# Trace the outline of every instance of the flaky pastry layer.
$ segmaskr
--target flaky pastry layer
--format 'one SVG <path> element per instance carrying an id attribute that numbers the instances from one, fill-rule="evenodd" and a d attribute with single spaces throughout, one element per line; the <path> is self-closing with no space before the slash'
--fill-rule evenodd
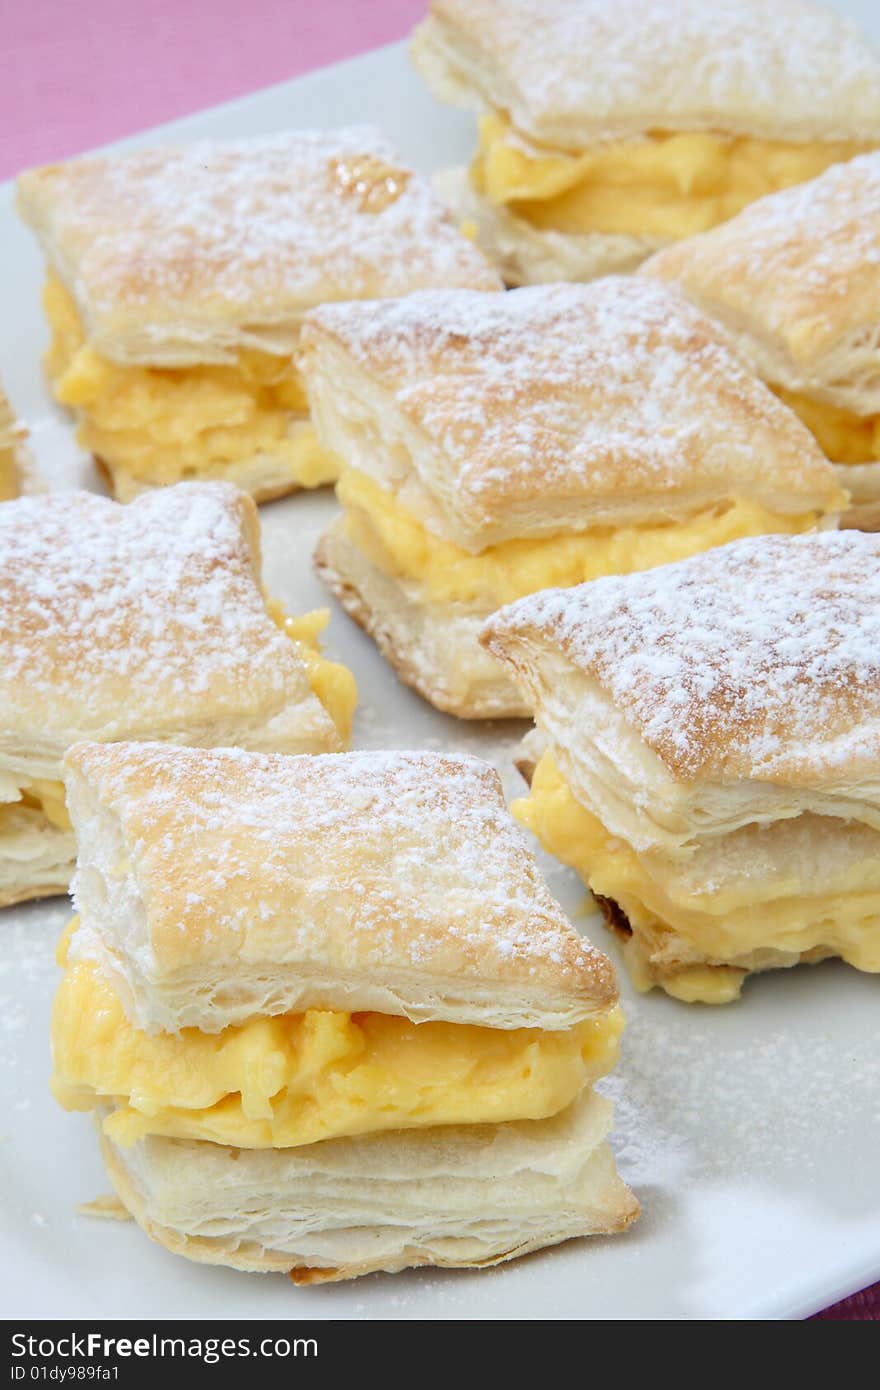
<path id="1" fill-rule="evenodd" d="M 460 285 L 495 291 L 502 283 L 478 250 L 461 233 L 426 181 L 402 164 L 395 151 L 374 127 L 323 131 L 289 131 L 251 139 L 153 148 L 73 160 L 28 171 L 18 179 L 18 209 L 38 236 L 51 268 L 72 294 L 90 346 L 102 358 L 123 365 L 173 368 L 235 363 L 242 350 L 254 349 L 290 358 L 296 348 L 301 317 L 307 308 L 328 300 L 400 295 L 428 285 Z"/>
<path id="2" fill-rule="evenodd" d="M 648 279 L 611 277 L 593 284 L 540 286 L 494 295 L 432 290 L 396 301 L 326 306 L 310 314 L 303 328 L 301 365 L 319 438 L 346 463 L 383 487 L 428 530 L 474 555 L 502 542 L 614 527 L 662 525 L 741 499 L 786 518 L 838 512 L 847 500 L 834 471 L 807 430 L 738 360 L 725 337 L 679 293 Z"/>
<path id="3" fill-rule="evenodd" d="M 73 895 L 83 922 L 71 949 L 106 966 L 129 1017 L 148 1032 L 195 1027 L 212 1034 L 252 1017 L 326 1009 L 386 1013 L 414 1020 L 557 1030 L 606 1012 L 617 999 L 611 963 L 577 935 L 548 891 L 506 810 L 497 774 L 479 760 L 424 753 L 370 753 L 297 757 L 118 743 L 81 745 L 65 758 L 68 804 L 81 848 Z"/>
<path id="4" fill-rule="evenodd" d="M 544 730 L 566 759 L 562 769 L 580 800 L 596 809 L 605 825 L 637 847 L 686 848 L 690 840 L 728 832 L 749 821 L 766 822 L 811 811 L 877 826 L 880 798 L 877 732 L 880 721 L 880 666 L 878 662 L 878 537 L 849 531 L 738 541 L 673 565 L 532 596 L 499 611 L 487 624 L 482 639 L 517 680 Z"/>
<path id="5" fill-rule="evenodd" d="M 58 778 L 63 751 L 80 738 L 152 737 L 199 744 L 242 744 L 294 751 L 328 750 L 342 746 L 340 733 L 311 687 L 306 662 L 267 611 L 261 580 L 259 522 L 252 501 L 227 483 L 190 483 L 149 493 L 126 508 L 90 493 L 63 493 L 5 503 L 0 516 L 0 769 L 26 777 Z"/>
<path id="6" fill-rule="evenodd" d="M 611 1127 L 611 1106 L 606 1099 L 590 1094 L 550 1120 L 413 1130 L 336 1140 L 293 1150 L 238 1151 L 218 1145 L 150 1137 L 124 1150 L 102 1136 L 104 1161 L 119 1196 L 149 1236 L 173 1251 L 196 1261 L 248 1270 L 289 1272 L 297 1284 L 309 1284 L 416 1266 L 488 1266 L 573 1237 L 622 1231 L 638 1216 L 638 1202 L 618 1176 L 605 1137 Z"/>
<path id="7" fill-rule="evenodd" d="M 643 135 L 646 131 L 707 131 L 792 142 L 849 140 L 880 142 L 880 58 L 861 31 L 832 11 L 803 0 L 776 0 L 772 23 L 763 0 L 722 0 L 708 7 L 702 0 L 620 0 L 613 13 L 602 0 L 432 0 L 428 17 L 414 32 L 412 51 L 417 66 L 439 97 L 457 104 L 507 112 L 519 133 L 542 144 L 576 152 L 597 142 Z"/>

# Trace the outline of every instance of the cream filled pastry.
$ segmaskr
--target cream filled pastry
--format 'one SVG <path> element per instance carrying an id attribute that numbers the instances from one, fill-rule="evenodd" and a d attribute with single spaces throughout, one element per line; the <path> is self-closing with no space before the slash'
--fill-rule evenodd
<path id="1" fill-rule="evenodd" d="M 579 1235 L 620 1231 L 635 1218 L 638 1204 L 618 1176 L 606 1141 L 612 1109 L 591 1087 L 615 1065 L 621 1025 L 613 967 L 567 923 L 505 809 L 497 774 L 476 759 L 425 753 L 362 753 L 309 758 L 139 744 L 81 744 L 66 756 L 65 776 L 79 854 L 74 896 L 78 914 L 58 953 L 65 973 L 53 1009 L 54 1092 L 65 1108 L 95 1110 L 108 1171 L 121 1200 L 152 1238 L 193 1260 L 288 1273 L 303 1284 L 419 1265 L 486 1265 Z"/>
<path id="2" fill-rule="evenodd" d="M 278 602 L 267 602 L 262 589 L 259 521 L 253 501 L 228 483 L 183 484 L 144 496 L 128 507 L 82 491 L 19 499 L 0 506 L 0 905 L 67 891 L 76 850 L 60 774 L 65 750 L 80 739 L 107 740 L 136 737 L 209 745 L 230 744 L 295 753 L 333 751 L 347 745 L 356 693 L 350 672 L 320 655 L 318 635 L 327 614 L 288 617 Z"/>
<path id="3" fill-rule="evenodd" d="M 661 252 L 643 266 L 644 273 L 678 283 L 701 308 L 726 326 L 743 356 L 807 425 L 828 457 L 839 466 L 841 482 L 851 493 L 852 505 L 843 522 L 869 529 L 880 528 L 880 165 L 880 151 L 837 166 L 803 186 L 760 200 L 724 226 Z"/>
<path id="4" fill-rule="evenodd" d="M 880 972 L 880 559 L 880 537 L 852 532 L 743 540 L 647 573 L 539 594 L 503 609 L 488 622 L 482 640 L 517 681 L 547 742 L 524 798 L 512 810 L 551 852 L 581 873 L 625 943 L 624 954 L 637 986 L 659 986 L 681 1000 L 720 1003 L 735 999 L 750 972 L 839 957 L 862 971 Z"/>
<path id="5" fill-rule="evenodd" d="M 54 395 L 78 418 L 80 443 L 93 454 L 117 497 L 125 502 L 146 487 L 215 477 L 233 481 L 259 501 L 334 481 L 337 463 L 316 441 L 295 359 L 301 316 L 311 306 L 329 300 L 399 295 L 421 287 L 450 284 L 495 291 L 502 284 L 423 179 L 405 166 L 377 130 L 361 127 L 329 132 L 294 132 L 242 141 L 150 149 L 72 161 L 31 170 L 18 179 L 19 210 L 40 239 L 49 266 L 44 302 L 52 333 L 46 364 Z"/>
<path id="6" fill-rule="evenodd" d="M 880 57 L 857 29 L 837 14 L 802 0 L 776 0 L 770 13 L 764 0 L 617 0 L 431 0 L 428 18 L 415 30 L 412 48 L 415 63 L 439 98 L 481 111 L 479 148 L 469 173 L 450 171 L 440 186 L 511 284 L 587 279 L 613 271 L 630 270 L 659 247 L 722 223 L 755 199 L 813 178 L 832 164 L 880 145 Z"/>
<path id="7" fill-rule="evenodd" d="M 343 462 L 338 494 L 344 512 L 318 544 L 317 568 L 343 606 L 373 637 L 403 679 L 439 708 L 464 717 L 522 716 L 529 712 L 521 692 L 476 640 L 481 621 L 503 604 L 541 589 L 649 567 L 746 535 L 803 531 L 832 523 L 848 497 L 807 429 L 737 359 L 721 332 L 677 291 L 644 278 L 611 278 L 590 285 L 532 286 L 496 296 L 463 291 L 427 291 L 400 300 L 323 307 L 309 315 L 303 327 L 301 364 L 319 437 Z"/>

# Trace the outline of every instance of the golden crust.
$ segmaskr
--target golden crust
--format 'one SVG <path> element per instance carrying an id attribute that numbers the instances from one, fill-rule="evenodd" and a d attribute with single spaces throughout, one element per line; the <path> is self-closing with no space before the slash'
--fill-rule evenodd
<path id="1" fill-rule="evenodd" d="M 61 754 L 80 738 L 149 737 L 212 743 L 247 743 L 296 751 L 320 751 L 340 746 L 332 721 L 312 693 L 297 649 L 268 615 L 261 587 L 259 522 L 253 502 L 228 483 L 183 484 L 151 493 L 126 507 L 91 494 L 74 492 L 15 500 L 0 508 L 0 766 L 38 776 L 57 776 Z"/>
<path id="2" fill-rule="evenodd" d="M 403 294 L 422 286 L 448 284 L 496 291 L 502 283 L 478 250 L 464 237 L 427 182 L 404 166 L 381 134 L 369 126 L 331 132 L 292 132 L 244 141 L 157 148 L 77 160 L 32 170 L 18 179 L 19 211 L 37 234 L 53 268 L 73 296 L 90 343 L 100 354 L 119 362 L 175 366 L 233 360 L 240 347 L 253 347 L 288 354 L 295 348 L 300 316 L 309 306 L 328 300 Z"/>
<path id="3" fill-rule="evenodd" d="M 814 789 L 847 802 L 842 814 L 863 795 L 874 804 L 880 775 L 880 537 L 856 532 L 829 532 L 815 535 L 746 539 L 649 572 L 531 596 L 501 610 L 485 627 L 482 640 L 528 690 L 545 689 L 544 704 L 553 699 L 565 673 L 576 673 L 584 689 L 596 690 L 623 720 L 618 757 L 607 730 L 602 754 L 631 774 L 634 754 L 622 752 L 626 739 L 639 740 L 679 784 L 729 786 L 741 779 L 756 785 Z"/>
<path id="4" fill-rule="evenodd" d="M 880 59 L 864 36 L 837 14 L 801 0 L 774 0 L 772 17 L 764 0 L 621 0 L 613 7 L 599 0 L 432 0 L 428 19 L 415 31 L 412 57 L 439 97 L 462 105 L 493 107 L 509 113 L 516 128 L 538 141 L 575 150 L 603 138 L 637 135 L 650 130 L 717 130 L 778 140 L 880 140 Z"/>
<path id="5" fill-rule="evenodd" d="M 642 274 L 677 282 L 702 309 L 725 324 L 765 379 L 869 414 L 880 410 L 880 274 L 880 152 L 834 166 L 812 182 L 757 200 L 728 223 L 660 251 L 642 267 Z"/>
<path id="6" fill-rule="evenodd" d="M 372 399 L 370 444 L 358 448 L 358 466 L 374 474 L 383 466 L 383 445 L 397 477 L 378 479 L 402 489 L 414 476 L 435 506 L 425 522 L 473 552 L 503 540 L 597 526 L 672 520 L 742 497 L 784 516 L 841 509 L 847 500 L 837 476 L 807 429 L 740 362 L 723 333 L 676 289 L 645 277 L 611 277 L 586 285 L 541 285 L 494 296 L 460 291 L 426 291 L 401 300 L 325 306 L 311 313 L 304 324 L 302 365 L 320 438 L 345 459 Z"/>
<path id="7" fill-rule="evenodd" d="M 196 1025 L 214 1032 L 234 1016 L 321 1007 L 382 1011 L 504 1026 L 562 1026 L 612 1006 L 617 994 L 611 963 L 577 935 L 548 891 L 505 806 L 497 773 L 476 759 L 425 753 L 368 753 L 296 757 L 139 744 L 83 744 L 64 760 L 69 804 L 81 851 L 74 895 L 83 923 L 74 948 L 90 951 L 89 933 L 99 917 L 101 945 L 126 982 L 135 1016 L 156 1019 L 157 995 L 180 982 L 170 1021 L 168 1000 L 158 999 L 165 1027 Z M 102 877 L 108 897 L 104 908 L 93 892 Z M 202 985 L 209 991 L 203 1007 L 197 997 Z"/>

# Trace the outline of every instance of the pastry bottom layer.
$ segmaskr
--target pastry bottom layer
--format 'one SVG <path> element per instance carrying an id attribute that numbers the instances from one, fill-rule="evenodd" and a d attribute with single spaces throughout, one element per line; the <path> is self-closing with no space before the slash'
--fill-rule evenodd
<path id="1" fill-rule="evenodd" d="M 606 1139 L 613 1112 L 608 1100 L 587 1092 L 564 1112 L 547 1120 L 447 1127 L 332 1140 L 298 1149 L 249 1151 L 200 1142 L 151 1137 L 123 1150 L 102 1134 L 103 1159 L 119 1197 L 147 1234 L 161 1245 L 192 1260 L 250 1271 L 289 1273 L 296 1283 L 324 1282 L 416 1266 L 489 1266 L 574 1237 L 622 1231 L 638 1216 L 638 1203 L 617 1173 Z"/>
<path id="2" fill-rule="evenodd" d="M 727 1003 L 739 996 L 743 981 L 750 973 L 837 957 L 866 972 L 880 971 L 880 874 L 877 869 L 877 835 L 870 828 L 805 816 L 762 828 L 750 827 L 695 847 L 694 856 L 678 865 L 661 855 L 639 855 L 578 802 L 557 767 L 551 752 L 545 752 L 533 772 L 530 795 L 511 806 L 516 819 L 533 831 L 545 849 L 578 872 L 598 900 L 609 923 L 625 941 L 624 956 L 635 985 L 644 990 L 657 986 L 684 1002 Z M 827 864 L 815 882 L 805 882 L 806 867 L 828 842 Z M 828 836 L 837 833 L 833 854 Z"/>
<path id="3" fill-rule="evenodd" d="M 463 718 L 527 718 L 530 712 L 519 691 L 494 660 L 479 644 L 478 633 L 490 610 L 458 604 L 418 603 L 407 595 L 401 585 L 374 565 L 346 535 L 344 521 L 339 517 L 321 539 L 314 555 L 317 572 L 349 615 L 372 637 L 403 683 L 411 687 L 441 711 Z"/>

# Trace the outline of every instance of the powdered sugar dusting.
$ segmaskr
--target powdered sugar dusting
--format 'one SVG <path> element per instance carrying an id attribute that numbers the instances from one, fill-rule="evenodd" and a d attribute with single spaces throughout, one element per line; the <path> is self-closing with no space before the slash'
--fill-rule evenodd
<path id="1" fill-rule="evenodd" d="M 880 133 L 880 59 L 855 27 L 831 11 L 801 0 L 666 0 L 509 0 L 433 0 L 432 13 L 449 20 L 478 46 L 474 73 L 487 99 L 510 110 L 520 130 L 537 138 L 585 141 L 605 133 L 714 128 L 794 140 L 877 137 Z"/>
<path id="2" fill-rule="evenodd" d="M 624 578 L 607 578 L 569 590 L 550 590 L 509 606 L 492 620 L 491 629 L 501 643 L 516 632 L 536 634 L 601 686 L 675 775 L 683 779 L 752 777 L 806 784 L 862 775 L 876 778 L 880 745 L 880 536 L 850 531 L 739 541 L 682 562 Z"/>
<path id="3" fill-rule="evenodd" d="M 19 499 L 0 507 L 0 736 L 17 750 L 35 745 L 59 754 L 77 736 L 157 735 L 216 720 L 265 718 L 308 689 L 295 647 L 267 615 L 247 525 L 250 505 L 229 483 L 189 483 L 147 494 L 127 507 L 84 492 Z"/>
<path id="4" fill-rule="evenodd" d="M 806 430 L 740 363 L 722 333 L 674 287 L 648 279 L 610 277 L 589 285 L 562 284 L 518 289 L 499 297 L 464 291 L 424 291 L 401 300 L 325 306 L 311 313 L 304 329 L 305 348 L 314 340 L 309 325 L 338 338 L 348 353 L 390 392 L 396 406 L 428 435 L 442 457 L 448 490 L 477 525 L 506 504 L 560 498 L 618 502 L 621 494 L 672 498 L 698 490 L 703 504 L 737 494 L 779 497 L 785 491 L 792 509 L 807 510 L 817 490 L 826 497 L 838 491 L 835 476 Z"/>
<path id="5" fill-rule="evenodd" d="M 613 977 L 609 962 L 578 936 L 544 885 L 535 862 L 507 812 L 496 772 L 478 759 L 427 753 L 371 752 L 309 757 L 284 757 L 227 750 L 198 751 L 154 745 L 88 746 L 73 755 L 104 803 L 120 814 L 123 839 L 148 909 L 151 941 L 161 966 L 165 952 L 194 961 L 259 960 L 263 941 L 282 935 L 288 960 L 348 969 L 387 965 L 399 970 L 462 971 L 465 978 L 515 980 L 560 990 L 607 990 Z"/>
<path id="6" fill-rule="evenodd" d="M 426 181 L 406 168 L 382 135 L 369 126 L 331 132 L 292 132 L 252 140 L 150 149 L 51 166 L 22 176 L 20 186 L 24 215 L 44 228 L 60 253 L 58 268 L 92 328 L 100 330 L 102 317 L 123 315 L 144 330 L 164 325 L 170 317 L 194 323 L 273 324 L 289 320 L 307 306 L 326 300 L 400 294 L 436 283 L 500 289 L 500 281 L 474 246 L 461 233 Z"/>

